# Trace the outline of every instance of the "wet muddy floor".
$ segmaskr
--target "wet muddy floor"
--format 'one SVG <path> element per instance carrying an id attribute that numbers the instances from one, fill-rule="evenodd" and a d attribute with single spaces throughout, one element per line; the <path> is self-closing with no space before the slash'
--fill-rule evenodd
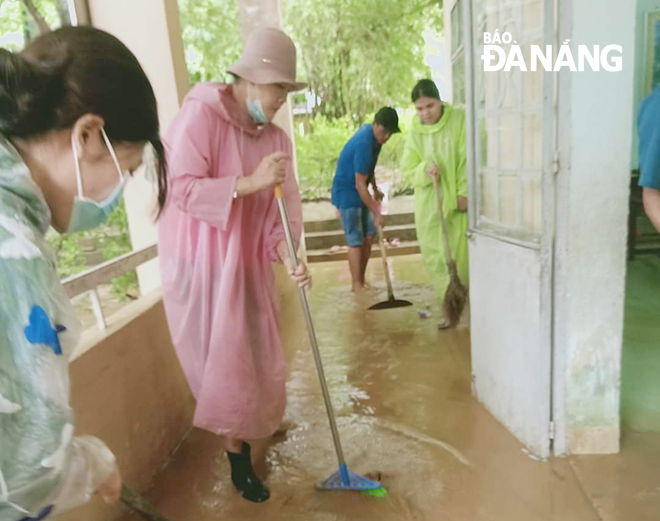
<path id="1" fill-rule="evenodd" d="M 194 430 L 181 446 L 148 495 L 171 521 L 227 520 L 310 521 L 537 521 L 648 521 L 660 519 L 660 436 L 630 433 L 626 437 L 622 454 L 617 456 L 537 461 L 524 452 L 523 447 L 471 397 L 469 334 L 466 324 L 451 332 L 438 332 L 438 305 L 418 256 L 396 258 L 392 265 L 396 297 L 414 302 L 413 308 L 366 312 L 370 305 L 386 298 L 380 261 L 370 263 L 371 291 L 358 298 L 350 292 L 350 280 L 345 262 L 314 266 L 315 287 L 309 296 L 346 456 L 352 471 L 380 476 L 390 495 L 384 498 L 371 498 L 355 492 L 318 492 L 314 486 L 338 469 L 314 364 L 298 308 L 287 304 L 283 319 L 290 371 L 288 408 L 283 432 L 268 443 L 254 444 L 265 456 L 259 472 L 265 475 L 273 496 L 266 504 L 256 505 L 244 501 L 231 485 L 227 459 L 214 435 Z M 431 318 L 420 318 L 420 309 L 430 310 Z"/>

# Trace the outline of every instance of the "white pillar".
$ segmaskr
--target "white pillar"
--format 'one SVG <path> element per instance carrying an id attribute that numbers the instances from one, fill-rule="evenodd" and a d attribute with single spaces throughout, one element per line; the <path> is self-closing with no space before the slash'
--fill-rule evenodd
<path id="1" fill-rule="evenodd" d="M 188 89 L 188 75 L 184 56 L 177 0 L 88 0 L 89 16 L 92 25 L 113 34 L 126 44 L 137 57 L 151 82 L 158 101 L 161 129 L 163 134 L 176 114 Z M 140 249 L 157 243 L 157 228 L 155 223 L 156 207 L 156 186 L 153 179 L 147 179 L 144 169 L 140 169 L 126 187 L 124 199 L 127 211 L 131 241 L 134 249 Z M 143 294 L 160 287 L 160 277 L 157 258 L 137 269 L 140 287 Z"/>
<path id="2" fill-rule="evenodd" d="M 633 117 L 635 9 L 629 3 L 616 0 L 602 0 L 598 6 L 598 16 L 594 16 L 594 4 L 589 0 L 561 0 L 560 39 L 591 46 L 617 44 L 623 47 L 623 70 L 619 72 L 589 71 L 564 74 L 560 94 L 560 171 L 557 184 L 557 218 L 555 288 L 555 377 L 554 382 L 555 414 L 560 424 L 555 447 L 557 453 L 615 453 L 619 451 L 620 427 L 619 407 L 625 288 L 627 223 Z"/>

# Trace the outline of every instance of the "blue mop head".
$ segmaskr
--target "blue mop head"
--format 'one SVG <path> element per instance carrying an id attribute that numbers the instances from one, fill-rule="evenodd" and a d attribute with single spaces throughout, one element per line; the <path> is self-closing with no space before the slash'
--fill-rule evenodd
<path id="1" fill-rule="evenodd" d="M 342 490 L 365 491 L 380 489 L 382 486 L 380 482 L 374 481 L 360 475 L 352 472 L 344 465 L 340 465 L 339 471 L 335 473 L 319 485 L 318 488 L 322 490 Z"/>

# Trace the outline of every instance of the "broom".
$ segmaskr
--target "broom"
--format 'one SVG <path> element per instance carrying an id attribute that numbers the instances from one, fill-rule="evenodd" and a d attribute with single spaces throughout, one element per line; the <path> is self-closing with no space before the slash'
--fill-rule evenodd
<path id="1" fill-rule="evenodd" d="M 121 492 L 121 499 L 124 504 L 132 510 L 139 514 L 144 519 L 147 521 L 170 521 L 160 513 L 151 503 L 134 491 L 123 485 Z"/>
<path id="2" fill-rule="evenodd" d="M 434 175 L 433 180 L 434 188 L 437 198 L 438 214 L 442 230 L 443 239 L 446 263 L 450 277 L 450 282 L 446 291 L 444 299 L 444 307 L 445 315 L 448 325 L 440 327 L 444 329 L 455 327 L 459 322 L 468 298 L 468 293 L 466 288 L 461 282 L 457 271 L 457 267 L 450 248 L 447 224 L 443 212 L 443 197 L 438 185 L 438 178 Z"/>

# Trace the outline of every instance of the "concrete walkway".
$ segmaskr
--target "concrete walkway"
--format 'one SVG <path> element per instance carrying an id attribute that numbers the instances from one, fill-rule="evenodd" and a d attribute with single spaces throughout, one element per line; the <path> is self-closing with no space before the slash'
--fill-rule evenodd
<path id="1" fill-rule="evenodd" d="M 471 397 L 470 335 L 465 323 L 455 331 L 441 332 L 436 329 L 437 301 L 418 256 L 394 258 L 392 266 L 396 296 L 414 302 L 414 307 L 376 312 L 365 311 L 373 303 L 386 298 L 379 262 L 370 264 L 370 279 L 376 291 L 357 298 L 349 291 L 350 277 L 343 262 L 314 265 L 315 287 L 311 294 L 314 317 L 347 458 L 353 471 L 381 477 L 390 494 L 382 500 L 351 492 L 318 492 L 314 485 L 336 471 L 336 460 L 301 313 L 294 308 L 282 317 L 290 372 L 288 387 L 289 399 L 285 433 L 270 442 L 255 445 L 265 456 L 261 471 L 272 491 L 272 500 L 259 506 L 244 501 L 231 485 L 226 457 L 214 435 L 193 430 L 148 495 L 171 521 L 227 520 L 312 521 L 652 521 L 660 519 L 660 437 L 631 433 L 625 437 L 621 456 L 557 459 L 544 462 L 532 459 L 512 436 Z M 418 310 L 429 309 L 433 317 L 421 320 Z"/>

